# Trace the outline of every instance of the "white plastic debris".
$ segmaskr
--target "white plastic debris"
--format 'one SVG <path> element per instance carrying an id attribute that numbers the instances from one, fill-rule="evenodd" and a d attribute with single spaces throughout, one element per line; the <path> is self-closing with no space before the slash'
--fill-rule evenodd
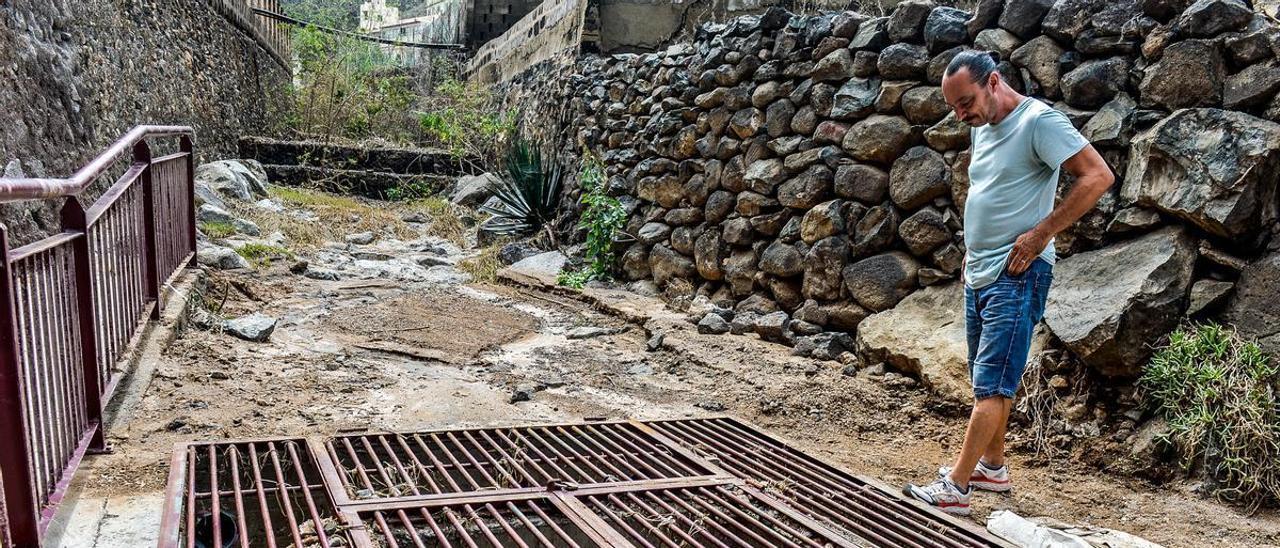
<path id="1" fill-rule="evenodd" d="M 1016 545 L 1025 548 L 1164 548 L 1159 545 L 1130 534 L 1105 528 L 1072 526 L 1046 518 L 1036 518 L 1028 519 L 1006 510 L 998 510 L 991 514 L 987 522 L 987 529 L 995 535 Z"/>

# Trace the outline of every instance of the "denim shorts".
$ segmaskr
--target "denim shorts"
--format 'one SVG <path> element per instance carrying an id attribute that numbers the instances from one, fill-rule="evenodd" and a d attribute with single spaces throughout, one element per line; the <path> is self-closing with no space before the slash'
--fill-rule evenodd
<path id="1" fill-rule="evenodd" d="M 995 282 L 977 289 L 965 286 L 965 307 L 969 368 L 976 400 L 995 396 L 1014 397 L 1027 363 L 1032 333 L 1036 325 L 1043 317 L 1047 296 L 1052 280 L 1052 264 L 1038 257 L 1025 272 L 1015 276 L 1003 271 Z"/>

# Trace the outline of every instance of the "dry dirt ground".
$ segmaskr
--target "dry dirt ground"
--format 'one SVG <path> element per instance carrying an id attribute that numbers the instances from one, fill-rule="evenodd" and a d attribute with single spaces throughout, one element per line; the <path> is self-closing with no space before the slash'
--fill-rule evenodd
<path id="1" fill-rule="evenodd" d="M 726 414 L 744 419 L 848 470 L 896 484 L 928 478 L 959 448 L 965 422 L 958 410 L 933 404 L 926 392 L 904 377 L 844 376 L 840 364 L 793 357 L 785 347 L 760 341 L 753 336 L 702 335 L 674 314 L 633 325 L 565 295 L 511 285 L 458 283 L 453 275 L 418 281 L 349 278 L 321 282 L 293 274 L 280 262 L 252 271 L 214 274 L 207 296 L 222 303 L 225 317 L 258 311 L 281 319 L 273 337 L 266 343 L 246 342 L 216 330 L 189 329 L 171 346 L 131 420 L 111 433 L 115 454 L 88 458 L 78 477 L 86 497 L 154 497 L 163 491 L 169 456 L 175 441 L 295 434 L 327 434 L 354 428 L 404 431 L 429 428 L 575 421 L 590 417 L 664 418 Z M 1124 530 L 1168 546 L 1280 546 L 1280 514 L 1272 510 L 1255 514 L 1200 498 L 1188 483 L 1156 487 L 1137 480 L 1109 475 L 1069 461 L 1047 462 L 1025 453 L 1011 456 L 1016 488 L 1012 495 L 978 494 L 973 519 L 980 524 L 996 509 Z M 533 382 L 541 388 L 529 401 L 510 403 L 513 386 Z M 566 335 L 583 326 L 603 327 L 615 333 L 573 340 Z M 645 341 L 658 329 L 666 333 L 663 348 L 649 352 Z M 374 244 L 387 253 L 411 248 L 392 241 Z"/>

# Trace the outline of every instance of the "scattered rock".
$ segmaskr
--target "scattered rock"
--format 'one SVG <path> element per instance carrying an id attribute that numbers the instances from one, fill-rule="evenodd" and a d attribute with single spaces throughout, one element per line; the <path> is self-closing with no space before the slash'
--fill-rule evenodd
<path id="1" fill-rule="evenodd" d="M 223 270 L 250 268 L 248 261 L 231 248 L 214 245 L 203 242 L 198 242 L 197 249 L 197 260 L 199 264 Z"/>
<path id="2" fill-rule="evenodd" d="M 485 173 L 480 175 L 466 175 L 459 178 L 449 198 L 451 203 L 468 207 L 474 207 L 482 204 L 493 195 L 493 189 L 502 182 L 497 175 L 490 173 Z"/>
<path id="3" fill-rule="evenodd" d="M 754 330 L 762 339 L 775 342 L 786 342 L 788 315 L 784 312 L 780 311 L 760 316 L 754 322 Z"/>
<path id="4" fill-rule="evenodd" d="M 277 319 L 258 313 L 226 321 L 222 324 L 224 331 L 238 338 L 253 342 L 263 342 L 267 341 L 276 328 Z"/>
<path id="5" fill-rule="evenodd" d="M 697 325 L 698 332 L 701 334 L 723 334 L 730 331 L 730 324 L 721 316 L 717 314 L 706 314 Z"/>
<path id="6" fill-rule="evenodd" d="M 363 232 L 348 235 L 344 238 L 347 243 L 359 245 L 367 245 L 372 243 L 377 238 L 373 232 Z"/>
<path id="7" fill-rule="evenodd" d="M 308 266 L 302 274 L 306 278 L 325 281 L 335 281 L 339 280 L 341 276 L 335 271 L 330 269 L 320 268 L 313 266 Z"/>
<path id="8" fill-rule="evenodd" d="M 608 328 L 589 326 L 575 328 L 566 333 L 566 338 L 570 340 L 584 340 L 603 336 L 616 335 L 626 329 Z"/>

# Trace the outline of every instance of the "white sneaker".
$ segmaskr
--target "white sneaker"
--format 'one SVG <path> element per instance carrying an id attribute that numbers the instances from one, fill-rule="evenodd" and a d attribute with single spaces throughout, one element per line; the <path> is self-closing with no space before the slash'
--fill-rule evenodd
<path id="1" fill-rule="evenodd" d="M 970 503 L 972 491 L 972 486 L 966 491 L 962 491 L 948 479 L 941 478 L 925 486 L 917 486 L 913 484 L 909 484 L 903 489 L 903 493 L 908 496 L 919 500 L 936 507 L 946 513 L 961 516 L 970 516 Z"/>
<path id="2" fill-rule="evenodd" d="M 977 489 L 1002 493 L 1011 491 L 1011 483 L 1008 464 L 992 469 L 980 460 L 969 478 L 969 486 Z M 949 478 L 952 467 L 944 466 L 939 469 L 939 478 Z"/>

